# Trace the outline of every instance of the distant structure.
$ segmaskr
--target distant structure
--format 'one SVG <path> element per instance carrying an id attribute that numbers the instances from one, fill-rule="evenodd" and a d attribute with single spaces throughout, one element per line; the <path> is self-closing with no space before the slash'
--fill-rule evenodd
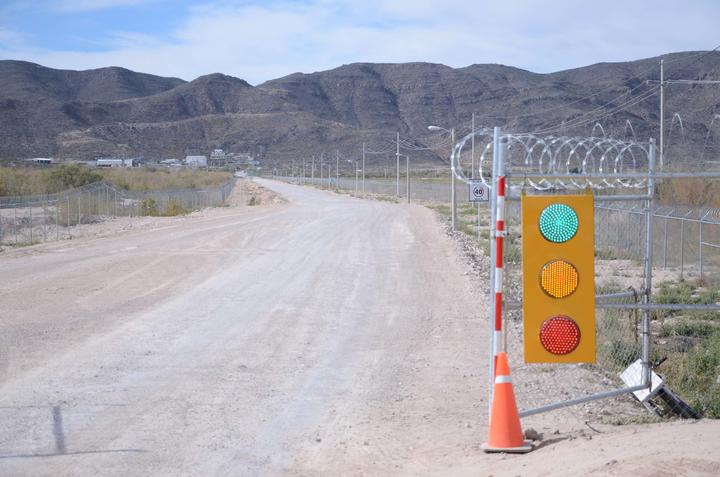
<path id="1" fill-rule="evenodd" d="M 167 167 L 180 167 L 182 164 L 180 160 L 172 158 L 168 159 L 160 160 L 160 164 Z"/>
<path id="2" fill-rule="evenodd" d="M 25 161 L 33 164 L 40 165 L 50 165 L 54 164 L 54 159 L 52 158 L 43 158 L 39 157 L 37 158 L 31 158 L 25 159 Z"/>
<path id="3" fill-rule="evenodd" d="M 231 154 L 225 153 L 223 149 L 215 149 L 210 153 L 209 165 L 212 167 L 223 167 L 233 163 L 235 157 Z"/>
<path id="4" fill-rule="evenodd" d="M 134 159 L 110 158 L 98 158 L 96 161 L 96 166 L 100 168 L 105 168 L 134 167 Z"/>
<path id="5" fill-rule="evenodd" d="M 185 159 L 185 164 L 188 166 L 193 168 L 206 167 L 208 166 L 208 161 L 207 156 L 201 155 L 188 155 Z"/>

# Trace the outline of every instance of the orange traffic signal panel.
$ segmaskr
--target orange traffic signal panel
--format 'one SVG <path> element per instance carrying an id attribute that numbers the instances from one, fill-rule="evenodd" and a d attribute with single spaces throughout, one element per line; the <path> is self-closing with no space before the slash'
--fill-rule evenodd
<path id="1" fill-rule="evenodd" d="M 596 359 L 594 259 L 594 204 L 592 193 L 573 195 L 522 195 L 522 242 L 524 353 L 525 363 L 594 363 Z"/>

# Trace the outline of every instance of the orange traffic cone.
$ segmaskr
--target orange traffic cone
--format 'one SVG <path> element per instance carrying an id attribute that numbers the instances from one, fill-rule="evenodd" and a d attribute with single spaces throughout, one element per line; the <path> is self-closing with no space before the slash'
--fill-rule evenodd
<path id="1" fill-rule="evenodd" d="M 532 450 L 531 442 L 524 440 L 514 394 L 506 352 L 500 352 L 497 357 L 491 417 L 488 442 L 482 445 L 482 449 L 487 452 L 526 453 Z"/>

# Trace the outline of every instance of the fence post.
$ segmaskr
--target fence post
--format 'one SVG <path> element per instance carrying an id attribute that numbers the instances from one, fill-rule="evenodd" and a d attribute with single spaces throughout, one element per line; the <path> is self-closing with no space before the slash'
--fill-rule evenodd
<path id="1" fill-rule="evenodd" d="M 78 196 L 78 201 L 77 199 L 78 205 L 78 216 L 77 225 L 80 225 L 81 223 L 81 197 L 82 193 L 81 192 Z"/>
<path id="2" fill-rule="evenodd" d="M 56 240 L 59 240 L 59 217 L 60 213 L 59 206 L 59 199 L 56 199 L 55 205 L 56 215 L 55 219 L 56 221 Z"/>
<path id="3" fill-rule="evenodd" d="M 47 203 L 46 200 L 43 204 L 43 241 L 47 241 Z"/>
<path id="4" fill-rule="evenodd" d="M 667 269 L 667 250 L 668 228 L 668 218 L 666 217 L 664 221 L 664 235 L 663 256 L 663 268 Z"/>
<path id="5" fill-rule="evenodd" d="M 13 204 L 14 215 L 13 218 L 13 228 L 14 240 L 14 244 L 16 247 L 18 243 L 17 230 L 17 205 Z"/>
<path id="6" fill-rule="evenodd" d="M 703 278 L 703 225 L 704 215 L 700 217 L 699 228 L 699 275 L 701 281 Z"/>
<path id="7" fill-rule="evenodd" d="M 32 245 L 33 243 L 33 231 L 34 227 L 33 220 L 33 205 L 31 202 L 30 206 L 29 211 L 30 239 L 29 244 Z"/>
<path id="8" fill-rule="evenodd" d="M 680 242 L 680 248 L 681 246 L 680 255 L 680 278 L 683 279 L 684 269 L 684 237 L 685 219 L 683 218 L 681 219 Z"/>
<path id="9" fill-rule="evenodd" d="M 654 139 L 650 139 L 647 189 L 649 198 L 646 205 L 646 240 L 645 253 L 644 304 L 650 304 L 652 297 L 653 244 L 654 193 L 655 194 L 654 180 L 656 153 L 656 148 Z M 651 374 L 649 358 L 650 356 L 650 309 L 643 310 L 642 329 L 642 383 L 650 388 L 651 384 Z"/>

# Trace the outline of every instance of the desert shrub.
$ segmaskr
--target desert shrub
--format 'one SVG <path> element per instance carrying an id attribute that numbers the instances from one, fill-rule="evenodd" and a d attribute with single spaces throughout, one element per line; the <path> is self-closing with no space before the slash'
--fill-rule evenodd
<path id="1" fill-rule="evenodd" d="M 169 202 L 163 214 L 165 216 L 172 216 L 185 215 L 188 211 L 178 202 L 173 200 Z"/>
<path id="2" fill-rule="evenodd" d="M 158 209 L 157 202 L 153 197 L 149 197 L 142 200 L 140 204 L 140 215 L 147 216 L 158 216 Z"/>
<path id="3" fill-rule="evenodd" d="M 65 164 L 53 168 L 50 172 L 48 180 L 48 192 L 57 192 L 68 189 L 80 187 L 92 183 L 102 181 L 103 177 L 98 173 L 78 164 Z"/>
<path id="4" fill-rule="evenodd" d="M 694 409 L 706 417 L 713 418 L 720 418 L 720 331 L 716 331 L 702 339 L 694 349 L 688 353 L 676 353 L 669 356 L 667 361 L 663 365 L 663 370 L 670 389 L 678 393 L 683 399 L 687 400 Z"/>

